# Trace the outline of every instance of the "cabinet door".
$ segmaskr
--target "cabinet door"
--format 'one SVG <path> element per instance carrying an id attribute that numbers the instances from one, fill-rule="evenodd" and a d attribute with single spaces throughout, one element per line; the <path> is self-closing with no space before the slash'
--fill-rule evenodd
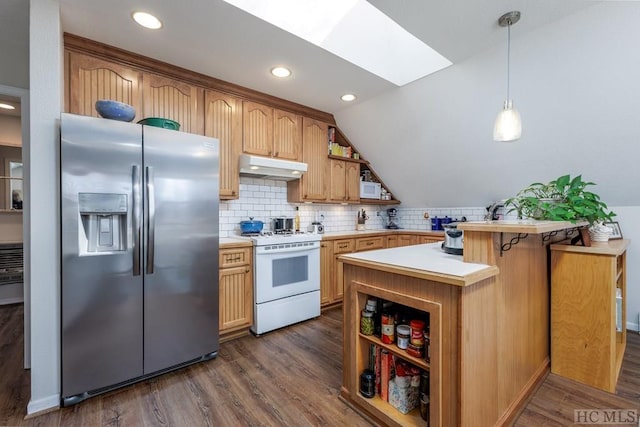
<path id="1" fill-rule="evenodd" d="M 143 118 L 156 117 L 169 119 L 180 123 L 180 131 L 204 135 L 202 115 L 203 89 L 180 81 L 150 73 L 143 73 Z"/>
<path id="2" fill-rule="evenodd" d="M 346 172 L 346 162 L 341 160 L 331 159 L 330 162 L 330 196 L 331 200 L 338 201 L 346 201 L 347 197 L 345 182 Z"/>
<path id="3" fill-rule="evenodd" d="M 429 236 L 419 236 L 418 241 L 419 244 L 433 243 L 443 241 L 444 239 L 444 237 L 440 238 Z"/>
<path id="4" fill-rule="evenodd" d="M 137 112 L 134 122 L 142 118 L 141 103 L 141 90 L 140 83 L 142 79 L 142 73 L 114 63 L 73 52 L 68 52 L 67 86 L 65 90 L 66 96 L 66 111 L 71 113 L 88 116 L 99 117 L 95 107 L 95 101 L 102 99 L 110 99 L 126 103 L 133 106 Z"/>
<path id="5" fill-rule="evenodd" d="M 404 234 L 405 235 L 399 235 L 398 238 L 398 245 L 401 246 L 406 246 L 413 245 L 417 244 L 417 236 Z"/>
<path id="6" fill-rule="evenodd" d="M 356 202 L 360 200 L 360 164 L 353 162 L 345 162 L 346 166 L 345 171 L 345 177 L 346 201 Z"/>
<path id="7" fill-rule="evenodd" d="M 331 243 L 322 242 L 320 248 L 321 272 L 321 305 L 326 305 L 332 303 L 334 300 L 334 295 L 333 290 L 335 282 L 335 268 L 334 270 L 335 260 L 333 252 L 333 247 Z"/>
<path id="8" fill-rule="evenodd" d="M 273 157 L 297 161 L 300 161 L 302 157 L 302 119 L 300 115 L 276 109 L 274 111 L 274 118 Z"/>
<path id="9" fill-rule="evenodd" d="M 328 124 L 305 117 L 303 120 L 303 162 L 307 163 L 308 169 L 306 173 L 300 178 L 301 192 L 301 199 L 304 201 L 323 201 L 327 199 L 326 184 L 329 175 L 328 146 Z"/>
<path id="10" fill-rule="evenodd" d="M 398 237 L 397 235 L 394 235 L 390 236 L 386 236 L 386 248 L 394 248 L 399 246 L 398 241 Z"/>
<path id="11" fill-rule="evenodd" d="M 378 237 L 374 237 L 362 238 L 356 239 L 355 248 L 356 252 L 363 251 L 378 249 L 384 248 L 385 241 L 383 236 Z"/>
<path id="12" fill-rule="evenodd" d="M 221 269 L 219 273 L 219 297 L 220 301 L 219 318 L 220 332 L 247 327 L 252 324 L 253 308 L 253 291 L 251 270 L 249 266 L 242 266 L 233 268 Z"/>
<path id="13" fill-rule="evenodd" d="M 239 195 L 239 181 L 238 158 L 242 142 L 242 105 L 241 100 L 225 94 L 209 90 L 205 93 L 205 135 L 219 139 L 220 145 L 219 175 L 220 179 L 220 199 L 237 199 Z"/>
<path id="14" fill-rule="evenodd" d="M 268 157 L 273 156 L 273 109 L 264 105 L 252 102 L 246 101 L 243 104 L 243 153 L 252 154 Z"/>

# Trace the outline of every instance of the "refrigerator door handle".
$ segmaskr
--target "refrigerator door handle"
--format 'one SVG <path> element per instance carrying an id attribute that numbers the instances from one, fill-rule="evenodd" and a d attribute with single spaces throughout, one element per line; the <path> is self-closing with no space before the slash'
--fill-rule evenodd
<path id="1" fill-rule="evenodd" d="M 140 173 L 138 165 L 132 165 L 132 212 L 133 256 L 133 275 L 136 276 L 140 275 L 140 235 L 141 231 L 140 222 L 141 209 L 140 188 Z"/>
<path id="2" fill-rule="evenodd" d="M 154 256 L 155 234 L 155 193 L 153 171 L 152 167 L 146 166 L 147 206 L 148 215 L 147 222 L 147 249 L 146 272 L 148 274 L 154 274 Z"/>

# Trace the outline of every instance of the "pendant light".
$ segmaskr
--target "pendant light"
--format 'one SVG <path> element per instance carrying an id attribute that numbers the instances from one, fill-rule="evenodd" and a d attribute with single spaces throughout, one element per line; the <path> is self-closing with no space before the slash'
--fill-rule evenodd
<path id="1" fill-rule="evenodd" d="M 507 62 L 507 96 L 502 109 L 496 118 L 494 126 L 493 137 L 494 141 L 509 142 L 516 141 L 521 137 L 522 127 L 520 115 L 518 111 L 513 106 L 513 102 L 510 98 L 509 86 L 510 62 L 510 30 L 511 26 L 519 21 L 521 15 L 519 11 L 511 11 L 501 16 L 498 21 L 500 27 L 508 27 Z"/>

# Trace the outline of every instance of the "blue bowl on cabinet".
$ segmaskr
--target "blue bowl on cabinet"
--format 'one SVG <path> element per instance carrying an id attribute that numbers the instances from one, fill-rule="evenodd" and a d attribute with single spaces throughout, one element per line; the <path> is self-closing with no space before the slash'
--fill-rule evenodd
<path id="1" fill-rule="evenodd" d="M 135 118 L 136 112 L 134 107 L 128 104 L 112 100 L 98 100 L 95 104 L 95 108 L 99 115 L 104 118 L 128 122 L 132 121 Z"/>

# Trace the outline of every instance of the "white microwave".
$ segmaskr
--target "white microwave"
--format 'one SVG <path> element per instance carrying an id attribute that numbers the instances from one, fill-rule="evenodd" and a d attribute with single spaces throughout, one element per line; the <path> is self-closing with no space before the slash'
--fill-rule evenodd
<path id="1" fill-rule="evenodd" d="M 373 199 L 380 199 L 381 193 L 381 184 L 379 183 L 364 181 L 360 181 L 360 198 Z"/>

